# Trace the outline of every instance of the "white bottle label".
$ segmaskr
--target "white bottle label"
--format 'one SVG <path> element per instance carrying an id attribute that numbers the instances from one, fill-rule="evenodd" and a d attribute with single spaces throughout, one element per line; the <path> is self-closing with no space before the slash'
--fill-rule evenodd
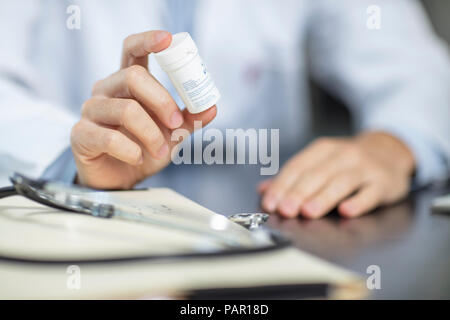
<path id="1" fill-rule="evenodd" d="M 220 99 L 220 94 L 201 59 L 198 53 L 195 58 L 186 65 L 179 69 L 170 73 L 171 79 L 186 106 L 191 113 L 198 113 L 203 111 L 214 105 Z"/>

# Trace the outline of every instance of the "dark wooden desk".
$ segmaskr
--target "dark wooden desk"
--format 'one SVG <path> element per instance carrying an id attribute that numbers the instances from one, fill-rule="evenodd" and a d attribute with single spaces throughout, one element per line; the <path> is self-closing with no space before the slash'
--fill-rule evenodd
<path id="1" fill-rule="evenodd" d="M 436 196 L 450 193 L 450 186 L 440 188 L 425 190 L 412 194 L 408 199 L 392 207 L 381 208 L 365 216 L 355 219 L 342 219 L 335 213 L 319 220 L 312 221 L 301 219 L 284 220 L 274 215 L 269 219 L 268 226 L 281 231 L 292 239 L 297 247 L 364 275 L 369 265 L 378 265 L 381 269 L 381 289 L 372 291 L 371 298 L 396 299 L 450 299 L 450 214 L 432 213 L 429 208 L 431 200 Z M 239 212 L 259 212 L 259 198 L 255 190 L 256 183 L 265 177 L 259 176 L 259 167 L 255 166 L 173 166 L 164 173 L 171 187 L 192 199 L 217 212 L 228 214 Z"/>
<path id="2" fill-rule="evenodd" d="M 321 220 L 309 221 L 303 219 L 289 220 L 283 220 L 275 216 L 271 217 L 269 225 L 274 228 L 282 231 L 292 239 L 297 247 L 360 273 L 364 274 L 369 265 L 378 265 L 381 270 L 381 289 L 371 291 L 371 298 L 430 299 L 450 299 L 450 216 L 430 212 L 429 207 L 432 197 L 437 194 L 442 194 L 443 190 L 422 192 L 412 195 L 409 199 L 391 207 L 381 208 L 372 213 L 357 219 L 348 220 L 340 218 L 337 214 L 333 214 Z"/>

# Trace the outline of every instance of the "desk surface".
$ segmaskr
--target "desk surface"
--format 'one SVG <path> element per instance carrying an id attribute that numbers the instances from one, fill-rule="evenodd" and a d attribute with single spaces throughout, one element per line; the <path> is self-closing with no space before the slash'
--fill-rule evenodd
<path id="1" fill-rule="evenodd" d="M 393 206 L 379 209 L 365 216 L 355 219 L 342 219 L 335 213 L 319 220 L 292 219 L 286 220 L 273 215 L 269 219 L 268 226 L 281 231 L 292 239 L 296 247 L 364 275 L 369 265 L 378 265 L 381 270 L 381 289 L 372 291 L 371 297 L 385 299 L 450 299 L 450 214 L 432 213 L 429 208 L 431 201 L 435 196 L 450 193 L 450 186 L 415 192 L 407 199 Z M 228 214 L 239 212 L 259 212 L 259 198 L 255 190 L 257 183 L 264 178 L 259 175 L 259 166 L 241 166 L 202 166 L 172 167 L 165 174 L 169 179 L 172 188 L 216 212 Z M 193 184 L 186 184 L 186 176 L 191 176 Z M 183 175 L 183 183 L 176 180 Z M 185 171 L 179 176 L 180 170 Z"/>

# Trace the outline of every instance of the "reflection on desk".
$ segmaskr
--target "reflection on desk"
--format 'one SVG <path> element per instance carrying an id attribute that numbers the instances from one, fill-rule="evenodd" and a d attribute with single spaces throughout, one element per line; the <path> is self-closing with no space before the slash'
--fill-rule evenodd
<path id="1" fill-rule="evenodd" d="M 450 216 L 443 214 L 432 213 L 429 208 L 433 198 L 448 191 L 448 187 L 435 190 L 424 190 L 414 194 L 408 199 L 396 205 L 390 207 L 380 208 L 369 214 L 357 219 L 348 220 L 339 217 L 337 213 L 333 213 L 324 219 L 312 221 L 303 219 L 284 220 L 274 215 L 270 217 L 269 224 L 272 228 L 282 231 L 292 239 L 297 247 L 358 272 L 365 273 L 369 265 L 378 265 L 381 270 L 381 289 L 372 291 L 371 298 L 432 299 L 450 299 Z"/>
<path id="2" fill-rule="evenodd" d="M 430 204 L 435 197 L 450 193 L 450 184 L 432 189 L 426 189 L 414 193 L 406 200 L 393 206 L 378 209 L 362 217 L 350 220 L 341 218 L 335 213 L 322 219 L 313 221 L 302 219 L 283 220 L 275 215 L 270 216 L 268 225 L 290 236 L 296 245 L 303 250 L 360 273 L 365 274 L 368 266 L 375 264 L 381 267 L 381 290 L 372 290 L 372 298 L 429 298 L 450 299 L 450 215 L 430 212 Z M 239 212 L 260 212 L 259 197 L 256 192 L 256 186 L 262 179 L 257 166 L 178 166 L 164 173 L 164 180 L 172 188 L 216 212 L 229 214 Z M 193 181 L 202 181 L 201 185 L 194 187 L 181 181 L 179 177 L 191 177 Z"/>

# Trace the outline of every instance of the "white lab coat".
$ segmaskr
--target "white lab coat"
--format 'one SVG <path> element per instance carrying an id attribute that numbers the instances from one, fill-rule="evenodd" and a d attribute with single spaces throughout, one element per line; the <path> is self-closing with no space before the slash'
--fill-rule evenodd
<path id="1" fill-rule="evenodd" d="M 389 131 L 405 141 L 415 154 L 418 167 L 416 181 L 421 184 L 448 177 L 450 158 L 450 66 L 447 48 L 433 33 L 417 1 L 397 0 L 377 0 L 381 13 L 381 29 L 368 30 L 366 9 L 373 1 L 353 0 L 342 1 L 260 0 L 216 0 L 211 1 L 197 1 L 192 32 L 200 52 L 222 95 L 218 108 L 218 116 L 210 126 L 220 128 L 280 128 L 281 149 L 299 145 L 308 137 L 310 120 L 304 48 L 308 42 L 310 51 L 310 71 L 317 80 L 342 99 L 351 109 L 359 129 L 377 129 Z M 165 1 L 112 1 L 108 0 L 38 1 L 1 0 L 0 8 L 0 185 L 8 184 L 7 177 L 14 170 L 38 177 L 68 147 L 71 127 L 78 120 L 82 102 L 89 98 L 93 83 L 116 71 L 119 66 L 122 42 L 127 35 L 154 29 L 177 31 L 174 25 L 186 14 L 167 6 Z M 66 8 L 72 4 L 78 5 L 81 10 L 81 29 L 68 29 Z M 174 93 L 173 88 L 154 61 L 150 58 L 150 69 L 161 82 Z"/>

